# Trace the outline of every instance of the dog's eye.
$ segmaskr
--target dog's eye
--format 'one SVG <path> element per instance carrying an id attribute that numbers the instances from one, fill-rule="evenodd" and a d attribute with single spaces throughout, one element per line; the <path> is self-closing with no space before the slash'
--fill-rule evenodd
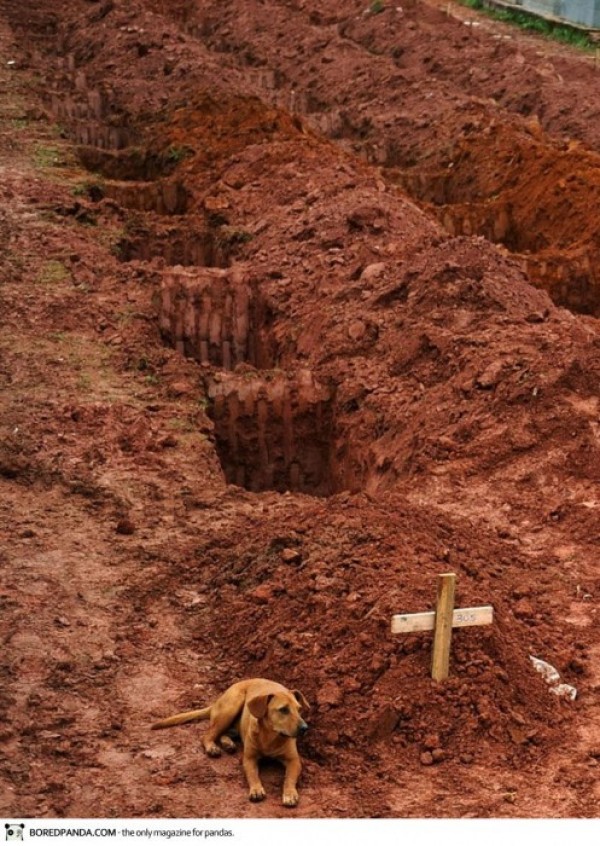
<path id="1" fill-rule="evenodd" d="M 290 712 L 289 706 L 284 706 L 278 709 L 280 713 L 285 714 L 289 714 Z"/>

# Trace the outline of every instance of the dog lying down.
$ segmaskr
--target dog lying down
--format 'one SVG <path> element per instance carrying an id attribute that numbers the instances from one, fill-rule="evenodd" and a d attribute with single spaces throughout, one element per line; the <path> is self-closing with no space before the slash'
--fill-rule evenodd
<path id="1" fill-rule="evenodd" d="M 308 726 L 300 714 L 301 709 L 309 710 L 309 706 L 303 694 L 297 690 L 292 691 L 277 683 L 266 679 L 254 678 L 234 683 L 211 705 L 199 710 L 184 712 L 155 723 L 151 728 L 159 729 L 197 720 L 209 719 L 209 726 L 202 739 L 203 746 L 208 756 L 215 757 L 221 755 L 221 748 L 233 752 L 236 748 L 231 735 L 239 735 L 243 746 L 243 766 L 249 786 L 249 800 L 261 801 L 266 795 L 259 776 L 258 761 L 263 757 L 278 759 L 286 765 L 282 798 L 284 806 L 295 807 L 298 801 L 296 786 L 301 770 L 301 763 L 295 739 L 306 731 Z"/>

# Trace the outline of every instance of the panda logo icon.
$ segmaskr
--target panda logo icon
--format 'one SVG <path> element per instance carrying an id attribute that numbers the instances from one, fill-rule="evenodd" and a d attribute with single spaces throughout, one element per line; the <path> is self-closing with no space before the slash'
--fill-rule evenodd
<path id="1" fill-rule="evenodd" d="M 23 832 L 25 827 L 24 824 L 6 823 L 5 826 L 6 834 L 5 841 L 23 841 Z"/>

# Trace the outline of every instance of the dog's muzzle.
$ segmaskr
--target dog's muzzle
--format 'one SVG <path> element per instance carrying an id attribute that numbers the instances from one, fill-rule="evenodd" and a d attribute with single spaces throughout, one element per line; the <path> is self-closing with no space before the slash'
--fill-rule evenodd
<path id="1" fill-rule="evenodd" d="M 293 737 L 293 738 L 304 735 L 308 731 L 309 727 L 304 721 L 301 722 L 293 733 L 284 732 L 280 732 L 281 735 L 287 737 Z"/>

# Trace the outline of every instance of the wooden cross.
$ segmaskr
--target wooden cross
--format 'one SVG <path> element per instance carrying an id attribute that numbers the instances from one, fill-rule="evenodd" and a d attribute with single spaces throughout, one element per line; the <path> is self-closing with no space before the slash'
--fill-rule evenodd
<path id="1" fill-rule="evenodd" d="M 487 606 L 459 609 L 454 609 L 454 601 L 456 577 L 455 573 L 446 573 L 438 576 L 438 590 L 436 611 L 395 615 L 392 618 L 391 630 L 393 634 L 434 630 L 434 638 L 431 675 L 434 680 L 441 681 L 448 677 L 451 639 L 453 628 L 481 625 L 490 625 L 493 621 L 493 606 Z"/>

